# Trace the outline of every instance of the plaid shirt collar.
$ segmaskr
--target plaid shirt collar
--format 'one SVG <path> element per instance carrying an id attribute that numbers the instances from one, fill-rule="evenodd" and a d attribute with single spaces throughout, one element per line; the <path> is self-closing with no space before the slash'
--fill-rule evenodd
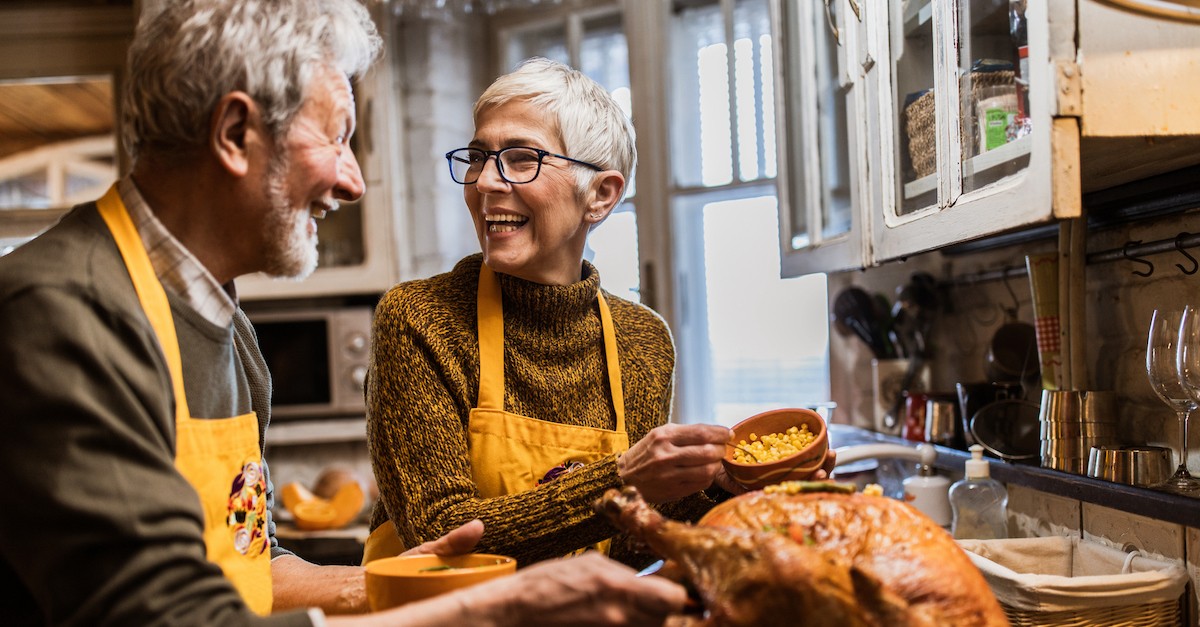
<path id="1" fill-rule="evenodd" d="M 220 327 L 227 327 L 231 324 L 236 305 L 232 280 L 228 286 L 228 290 L 217 283 L 211 274 L 166 228 L 157 218 L 137 189 L 131 178 L 127 176 L 118 181 L 118 191 L 142 240 L 156 274 L 165 289 L 183 298 L 185 302 L 205 319 Z"/>

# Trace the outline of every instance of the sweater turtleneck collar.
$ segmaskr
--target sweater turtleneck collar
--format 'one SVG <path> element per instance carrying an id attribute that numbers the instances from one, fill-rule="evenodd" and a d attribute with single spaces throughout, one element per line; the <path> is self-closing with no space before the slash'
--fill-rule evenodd
<path id="1" fill-rule="evenodd" d="M 600 275 L 594 265 L 584 259 L 581 268 L 581 280 L 566 286 L 540 284 L 498 272 L 504 306 L 505 318 L 509 323 L 519 326 L 531 325 L 539 327 L 548 325 L 568 324 L 593 315 L 596 309 L 597 295 L 600 285 Z"/>

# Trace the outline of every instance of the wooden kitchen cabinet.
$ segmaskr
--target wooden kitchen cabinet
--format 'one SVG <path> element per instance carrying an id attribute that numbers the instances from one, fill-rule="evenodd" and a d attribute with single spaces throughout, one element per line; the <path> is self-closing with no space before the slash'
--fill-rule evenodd
<path id="1" fill-rule="evenodd" d="M 953 244 L 1083 215 L 1082 194 L 1200 163 L 1200 87 L 1190 79 L 1200 65 L 1200 26 L 1140 15 L 1091 0 L 1016 3 L 1009 0 L 907 0 L 903 2 L 829 0 L 827 12 L 818 4 L 782 2 L 776 11 L 781 154 L 780 195 L 781 244 L 784 276 L 871 266 Z M 1013 29 L 1012 8 L 1023 8 L 1023 28 Z"/>

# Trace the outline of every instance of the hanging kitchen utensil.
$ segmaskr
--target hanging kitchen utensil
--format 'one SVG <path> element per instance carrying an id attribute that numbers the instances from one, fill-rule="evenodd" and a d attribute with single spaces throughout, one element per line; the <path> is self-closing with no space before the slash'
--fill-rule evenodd
<path id="1" fill-rule="evenodd" d="M 989 344 L 985 359 L 985 373 L 994 382 L 1022 382 L 1034 387 L 1040 374 L 1037 333 L 1034 325 L 1018 320 L 1020 302 L 1005 272 L 1002 276 L 1002 281 L 1012 300 L 1011 307 L 1002 307 L 1005 315 L 1005 322 L 995 332 Z"/>
<path id="2" fill-rule="evenodd" d="M 930 354 L 927 339 L 932 327 L 932 323 L 941 303 L 936 290 L 936 279 L 927 273 L 919 272 L 911 275 L 909 283 L 898 289 L 897 299 L 892 311 L 897 334 L 909 357 L 910 361 L 902 383 L 902 392 L 911 391 Z M 884 424 L 889 430 L 899 424 L 900 413 L 904 403 L 904 397 L 902 393 L 882 420 Z"/>
<path id="3" fill-rule="evenodd" d="M 895 356 L 880 328 L 880 324 L 875 315 L 874 310 L 875 305 L 872 297 L 860 288 L 850 286 L 841 291 L 835 299 L 833 306 L 833 316 L 836 324 L 840 324 L 855 334 L 869 347 L 876 358 L 890 358 Z"/>

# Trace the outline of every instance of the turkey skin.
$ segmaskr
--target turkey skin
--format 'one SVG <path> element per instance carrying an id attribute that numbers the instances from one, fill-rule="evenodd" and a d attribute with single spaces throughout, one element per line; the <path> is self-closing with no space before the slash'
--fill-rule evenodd
<path id="1" fill-rule="evenodd" d="M 818 492 L 755 491 L 731 499 L 715 507 L 696 526 L 666 519 L 644 501 L 634 487 L 608 491 L 596 504 L 596 510 L 620 529 L 638 538 L 668 562 L 661 573 L 691 585 L 706 610 L 703 616 L 690 615 L 673 618 L 670 625 L 691 627 L 792 626 L 888 627 L 963 626 L 998 627 L 1010 624 L 984 579 L 948 533 L 912 507 L 893 499 L 857 494 Z"/>

